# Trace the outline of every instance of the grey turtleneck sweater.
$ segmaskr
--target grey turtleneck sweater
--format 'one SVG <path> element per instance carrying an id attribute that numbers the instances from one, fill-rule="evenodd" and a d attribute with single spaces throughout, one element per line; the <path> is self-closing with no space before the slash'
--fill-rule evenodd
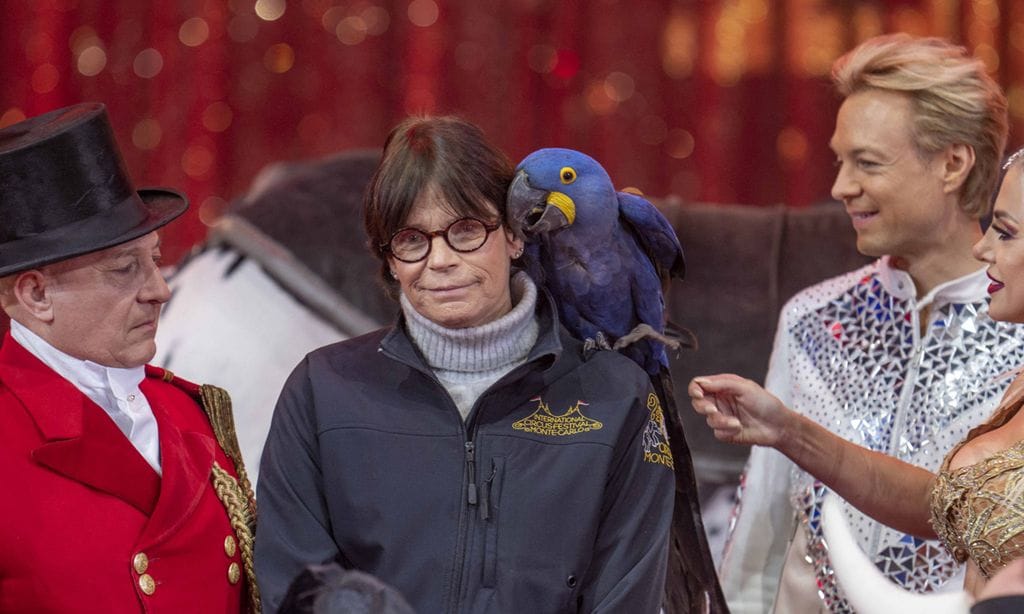
<path id="1" fill-rule="evenodd" d="M 538 336 L 539 327 L 535 314 L 537 287 L 523 271 L 512 276 L 511 287 L 513 307 L 511 311 L 497 320 L 478 327 L 458 329 L 445 328 L 429 320 L 417 312 L 403 294 L 400 299 L 408 333 L 425 358 L 429 366 L 452 398 L 464 420 L 481 394 L 508 372 L 524 363 Z"/>

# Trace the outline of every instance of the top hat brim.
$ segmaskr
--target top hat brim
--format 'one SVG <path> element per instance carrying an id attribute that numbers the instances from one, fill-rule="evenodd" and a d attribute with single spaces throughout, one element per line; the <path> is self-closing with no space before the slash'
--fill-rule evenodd
<path id="1" fill-rule="evenodd" d="M 162 227 L 182 214 L 188 208 L 188 201 L 180 192 L 165 188 L 143 188 L 108 210 L 68 225 L 0 245 L 0 277 L 39 267 L 111 247 L 136 239 Z"/>

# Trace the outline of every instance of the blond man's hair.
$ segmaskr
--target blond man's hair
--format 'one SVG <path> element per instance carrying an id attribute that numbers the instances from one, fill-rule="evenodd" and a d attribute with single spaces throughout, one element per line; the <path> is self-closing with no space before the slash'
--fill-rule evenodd
<path id="1" fill-rule="evenodd" d="M 838 91 L 844 98 L 867 89 L 887 90 L 906 94 L 911 101 L 913 116 L 911 136 L 919 153 L 924 157 L 938 152 L 951 145 L 958 144 L 970 146 L 974 150 L 975 162 L 961 190 L 959 203 L 962 210 L 976 220 L 987 214 L 991 206 L 991 196 L 996 186 L 1008 131 L 1007 100 L 998 84 L 988 75 L 982 62 L 968 54 L 967 50 L 939 38 L 915 38 L 905 34 L 893 34 L 869 39 L 837 60 L 832 67 L 832 79 Z"/>

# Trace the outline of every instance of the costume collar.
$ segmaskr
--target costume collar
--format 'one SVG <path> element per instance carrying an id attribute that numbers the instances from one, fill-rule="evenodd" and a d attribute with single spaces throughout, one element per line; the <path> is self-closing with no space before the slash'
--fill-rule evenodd
<path id="1" fill-rule="evenodd" d="M 936 286 L 926 295 L 920 298 L 916 298 L 916 288 L 910 274 L 891 265 L 891 256 L 883 256 L 878 262 L 878 277 L 886 291 L 899 299 L 909 301 L 914 310 L 919 310 L 931 306 L 938 308 L 950 303 L 971 303 L 986 299 L 988 282 L 985 266 L 969 274 L 945 282 Z"/>

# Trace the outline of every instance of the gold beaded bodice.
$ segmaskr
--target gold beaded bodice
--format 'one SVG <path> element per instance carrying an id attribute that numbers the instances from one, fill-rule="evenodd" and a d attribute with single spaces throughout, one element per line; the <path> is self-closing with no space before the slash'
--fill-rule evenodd
<path id="1" fill-rule="evenodd" d="M 964 444 L 981 435 L 1000 427 L 1014 417 L 1024 404 L 1024 378 L 1019 378 L 1008 391 L 1003 403 L 989 422 L 971 431 L 966 438 L 947 455 L 938 476 L 931 497 L 931 522 L 936 532 L 960 563 L 970 558 L 987 578 L 1011 561 L 1024 556 L 1024 439 L 974 464 L 950 470 L 950 461 Z"/>

